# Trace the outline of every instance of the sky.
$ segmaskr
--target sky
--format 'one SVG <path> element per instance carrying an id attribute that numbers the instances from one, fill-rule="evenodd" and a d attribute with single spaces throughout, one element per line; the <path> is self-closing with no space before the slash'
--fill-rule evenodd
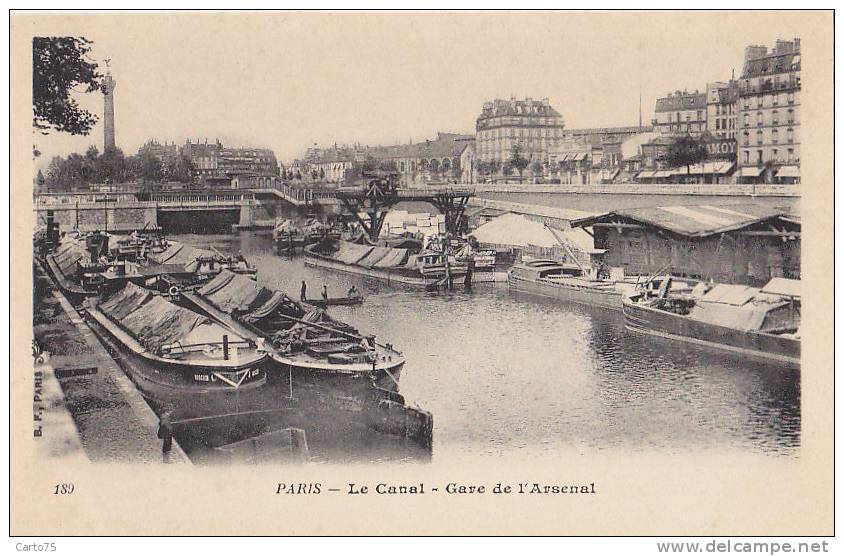
<path id="1" fill-rule="evenodd" d="M 640 88 L 644 124 L 651 120 L 656 98 L 678 89 L 704 90 L 707 82 L 729 80 L 733 68 L 740 75 L 744 46 L 801 36 L 800 21 L 776 12 L 744 13 L 740 12 L 480 13 L 390 12 L 203 14 L 39 14 L 27 22 L 13 17 L 12 26 L 23 25 L 35 35 L 75 35 L 92 39 L 94 59 L 110 58 L 115 87 L 116 144 L 127 154 L 134 154 L 145 141 L 221 140 L 225 145 L 273 148 L 280 161 L 290 161 L 316 142 L 322 147 L 336 143 L 391 144 L 433 138 L 438 131 L 471 133 L 484 102 L 498 98 L 548 97 L 569 128 L 637 125 Z M 87 136 L 32 135 L 42 155 L 38 166 L 46 166 L 52 156 L 84 151 L 92 143 L 103 149 L 102 119 Z M 102 95 L 96 93 L 77 96 L 81 106 L 102 115 Z M 802 36 L 804 50 L 812 37 Z"/>

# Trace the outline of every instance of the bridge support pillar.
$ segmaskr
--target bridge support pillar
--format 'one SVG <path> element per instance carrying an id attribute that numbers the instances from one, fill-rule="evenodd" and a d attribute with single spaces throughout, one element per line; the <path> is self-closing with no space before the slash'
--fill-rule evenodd
<path id="1" fill-rule="evenodd" d="M 250 228 L 253 224 L 253 207 L 250 205 L 242 205 L 240 208 L 240 213 L 238 226 L 242 228 Z"/>

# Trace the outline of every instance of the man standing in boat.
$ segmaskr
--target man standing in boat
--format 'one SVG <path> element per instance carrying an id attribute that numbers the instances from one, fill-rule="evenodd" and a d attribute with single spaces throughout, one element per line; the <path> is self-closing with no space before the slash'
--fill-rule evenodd
<path id="1" fill-rule="evenodd" d="M 322 292 L 322 297 L 324 301 L 327 301 L 328 299 L 327 285 L 324 284 Z"/>
<path id="2" fill-rule="evenodd" d="M 302 301 L 306 301 L 306 294 L 307 286 L 305 280 L 302 280 L 300 291 L 300 300 Z"/>

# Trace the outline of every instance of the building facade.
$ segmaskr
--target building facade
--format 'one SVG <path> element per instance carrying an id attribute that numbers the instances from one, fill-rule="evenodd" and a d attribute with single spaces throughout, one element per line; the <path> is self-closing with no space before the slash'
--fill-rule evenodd
<path id="1" fill-rule="evenodd" d="M 564 122 L 560 113 L 551 106 L 548 98 L 537 100 L 530 98 L 518 101 L 512 96 L 510 100 L 500 99 L 484 103 L 482 111 L 476 121 L 475 154 L 477 159 L 482 162 L 496 161 L 503 164 L 509 159 L 514 145 L 519 145 L 523 157 L 530 161 L 538 160 L 544 163 L 547 159 L 551 148 L 559 143 L 563 136 Z"/>
<path id="2" fill-rule="evenodd" d="M 653 123 L 655 130 L 662 135 L 687 135 L 697 136 L 706 130 L 707 102 L 707 95 L 698 91 L 691 92 L 678 90 L 664 97 L 658 98 L 655 105 L 655 116 Z"/>
<path id="3" fill-rule="evenodd" d="M 800 38 L 789 41 L 778 40 L 770 53 L 765 46 L 748 46 L 745 51 L 745 61 L 739 85 L 739 108 L 738 117 L 739 133 L 739 159 L 740 177 L 742 181 L 777 181 L 793 183 L 799 181 L 800 151 L 800 93 L 801 89 L 800 70 L 801 66 Z"/>
<path id="4" fill-rule="evenodd" d="M 706 93 L 707 102 L 706 107 L 706 130 L 714 137 L 736 139 L 738 125 L 738 81 L 731 80 L 727 82 L 716 82 L 707 84 Z"/>
<path id="5" fill-rule="evenodd" d="M 435 139 L 417 143 L 370 148 L 367 153 L 380 163 L 386 163 L 401 175 L 402 182 L 407 185 L 435 182 L 453 182 L 462 180 L 464 164 L 462 154 L 475 143 L 475 135 L 438 132 Z"/>
<path id="6" fill-rule="evenodd" d="M 248 147 L 235 148 L 229 147 L 224 147 L 219 140 L 212 143 L 198 141 L 193 144 L 189 139 L 182 148 L 182 154 L 188 158 L 191 163 L 194 180 L 202 182 L 212 179 L 226 178 L 238 174 L 254 174 L 260 176 L 279 176 L 279 167 L 274 151 L 267 149 Z"/>

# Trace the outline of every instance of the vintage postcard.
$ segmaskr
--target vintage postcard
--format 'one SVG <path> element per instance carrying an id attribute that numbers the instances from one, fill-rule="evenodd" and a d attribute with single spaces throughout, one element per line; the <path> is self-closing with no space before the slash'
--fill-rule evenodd
<path id="1" fill-rule="evenodd" d="M 388 12 L 18 12 L 10 15 L 11 212 L 10 521 L 11 535 L 761 535 L 822 536 L 833 535 L 833 15 L 832 11 Z"/>

